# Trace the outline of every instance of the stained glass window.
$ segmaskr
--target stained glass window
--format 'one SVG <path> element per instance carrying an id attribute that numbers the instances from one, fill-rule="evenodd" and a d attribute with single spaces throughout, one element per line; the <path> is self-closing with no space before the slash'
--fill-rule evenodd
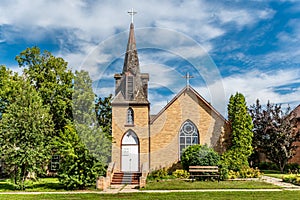
<path id="1" fill-rule="evenodd" d="M 179 142 L 180 158 L 182 154 L 184 149 L 189 146 L 196 144 L 199 144 L 199 136 L 197 128 L 190 120 L 188 120 L 184 122 L 180 130 Z"/>

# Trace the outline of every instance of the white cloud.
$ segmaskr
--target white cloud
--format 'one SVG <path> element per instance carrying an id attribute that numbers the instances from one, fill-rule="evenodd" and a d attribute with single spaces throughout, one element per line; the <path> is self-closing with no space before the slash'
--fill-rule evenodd
<path id="1" fill-rule="evenodd" d="M 139 12 L 135 19 L 137 45 L 140 50 L 148 48 L 159 49 L 163 51 L 156 54 L 140 54 L 141 71 L 150 73 L 150 88 L 168 87 L 177 92 L 184 84 L 184 79 L 178 79 L 181 75 L 178 71 L 178 66 L 166 66 L 166 61 L 180 56 L 192 61 L 192 65 L 199 67 L 197 58 L 207 55 L 194 44 L 201 43 L 206 51 L 222 54 L 227 53 L 227 59 L 231 59 L 228 52 L 245 48 L 244 43 L 238 39 L 231 41 L 226 41 L 228 30 L 227 25 L 232 23 L 236 25 L 237 30 L 255 25 L 261 20 L 271 19 L 275 15 L 275 11 L 266 6 L 252 6 L 248 8 L 248 3 L 235 4 L 235 6 L 227 6 L 224 2 L 194 1 L 168 1 L 152 0 L 146 1 L 122 0 L 117 3 L 108 0 L 96 1 L 74 0 L 48 1 L 44 0 L 7 0 L 0 3 L 0 26 L 4 24 L 6 32 L 0 32 L 1 44 L 12 42 L 18 39 L 29 41 L 37 45 L 41 41 L 59 45 L 59 51 L 53 53 L 63 57 L 73 69 L 84 69 L 90 72 L 93 79 L 108 78 L 114 73 L 122 72 L 122 65 L 117 69 L 107 69 L 110 63 L 119 58 L 123 58 L 128 35 L 128 31 L 130 19 L 126 11 L 133 7 Z M 253 102 L 257 97 L 263 101 L 269 99 L 274 102 L 282 102 L 297 101 L 299 97 L 299 87 L 289 94 L 279 94 L 273 89 L 277 86 L 281 86 L 292 82 L 299 77 L 299 71 L 290 69 L 265 73 L 260 70 L 232 75 L 221 80 L 215 66 L 211 63 L 201 63 L 201 68 L 199 74 L 203 76 L 209 88 L 197 87 L 211 102 L 211 97 L 223 99 L 222 95 L 215 94 L 215 97 L 209 90 L 218 90 L 220 85 L 223 85 L 227 100 L 229 95 L 239 91 L 246 94 L 248 102 Z M 236 73 L 247 64 L 251 65 L 251 69 L 255 67 L 261 69 L 283 63 L 290 64 L 300 63 L 300 50 L 298 50 L 300 38 L 299 19 L 294 19 L 289 22 L 288 26 L 293 32 L 282 31 L 277 37 L 279 47 L 266 55 L 248 55 L 244 52 L 232 53 L 242 64 L 237 68 Z M 113 88 L 104 86 L 99 92 L 110 93 Z M 223 48 L 213 40 L 222 38 L 225 44 Z M 220 110 L 224 110 L 224 103 L 217 106 Z M 222 52 L 215 52 L 216 47 Z M 157 27 L 149 29 L 142 27 Z M 217 78 L 213 78 L 217 73 Z"/>
<path id="2" fill-rule="evenodd" d="M 234 10 L 232 9 L 228 10 L 224 9 L 220 10 L 219 14 L 217 14 L 222 23 L 225 23 L 234 22 L 239 26 L 245 26 L 252 25 L 258 21 L 262 19 L 266 19 L 271 18 L 274 14 L 275 13 L 274 10 L 270 9 L 261 10 L 259 9 L 254 9 L 248 8 L 250 9 L 238 9 Z"/>
<path id="3" fill-rule="evenodd" d="M 293 69 L 291 70 L 284 70 L 274 71 L 267 73 L 258 70 L 242 74 L 234 75 L 225 78 L 221 81 L 224 88 L 226 103 L 227 105 L 229 97 L 237 92 L 244 94 L 249 106 L 255 103 L 256 99 L 260 99 L 261 103 L 264 104 L 269 100 L 274 103 L 290 103 L 294 107 L 299 104 L 300 88 L 299 84 L 300 74 L 300 69 Z M 297 87 L 286 94 L 282 94 L 276 91 L 276 88 L 292 84 L 298 84 Z M 217 100 L 212 100 L 215 104 L 214 106 L 220 111 L 224 110 L 224 104 L 220 105 L 219 99 Z M 202 95 L 209 100 L 208 92 L 206 92 Z M 199 88 L 198 91 L 203 91 L 208 90 L 205 88 Z M 215 86 L 208 86 L 208 88 L 213 87 Z M 215 82 L 215 85 L 220 83 Z"/>

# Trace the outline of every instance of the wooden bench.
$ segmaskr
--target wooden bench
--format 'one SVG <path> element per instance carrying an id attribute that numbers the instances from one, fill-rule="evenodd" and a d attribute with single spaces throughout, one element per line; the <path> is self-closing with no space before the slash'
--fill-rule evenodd
<path id="1" fill-rule="evenodd" d="M 218 179 L 218 183 L 220 180 L 220 176 L 218 166 L 189 166 L 190 179 L 191 177 L 193 181 L 197 177 L 217 177 Z"/>

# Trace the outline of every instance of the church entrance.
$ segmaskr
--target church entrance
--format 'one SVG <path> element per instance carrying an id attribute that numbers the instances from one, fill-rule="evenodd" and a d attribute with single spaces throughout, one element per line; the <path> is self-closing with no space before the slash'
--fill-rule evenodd
<path id="1" fill-rule="evenodd" d="M 132 131 L 130 129 L 123 137 L 122 141 L 121 156 L 121 171 L 124 172 L 135 172 L 139 171 L 139 143 L 137 135 Z"/>

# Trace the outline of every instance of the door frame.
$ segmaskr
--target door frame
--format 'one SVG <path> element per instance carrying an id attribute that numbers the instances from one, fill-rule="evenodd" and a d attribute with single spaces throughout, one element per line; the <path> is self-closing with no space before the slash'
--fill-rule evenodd
<path id="1" fill-rule="evenodd" d="M 139 172 L 140 170 L 140 144 L 139 139 L 136 133 L 132 130 L 129 130 L 125 132 L 121 140 L 120 157 L 120 168 L 122 172 L 130 172 L 128 171 L 123 171 L 122 167 L 123 155 L 123 145 L 124 147 L 127 146 L 137 146 L 138 150 L 137 161 L 137 171 L 131 171 L 134 172 Z M 135 143 L 129 144 L 123 144 L 123 141 L 124 137 L 129 133 L 135 134 L 134 135 L 136 139 L 136 143 L 134 144 Z"/>

